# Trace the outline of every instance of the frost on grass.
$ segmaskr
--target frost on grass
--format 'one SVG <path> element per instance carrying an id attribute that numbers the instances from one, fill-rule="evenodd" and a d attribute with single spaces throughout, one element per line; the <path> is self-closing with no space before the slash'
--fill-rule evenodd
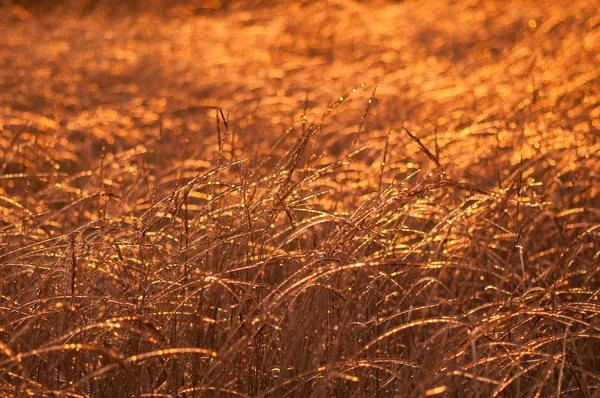
<path id="1" fill-rule="evenodd" d="M 288 4 L 225 2 L 216 10 L 206 2 L 123 7 L 109 0 L 79 8 L 15 2 L 0 11 L 0 173 L 0 374 L 2 395 L 141 396 L 596 396 L 600 390 L 599 296 L 600 170 L 600 15 L 594 2 L 410 2 L 296 2 Z"/>

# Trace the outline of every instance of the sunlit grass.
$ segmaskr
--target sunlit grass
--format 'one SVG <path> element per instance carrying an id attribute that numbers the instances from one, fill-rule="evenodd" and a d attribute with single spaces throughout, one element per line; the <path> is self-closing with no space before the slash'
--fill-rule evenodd
<path id="1" fill-rule="evenodd" d="M 19 1 L 2 9 L 0 56 L 0 391 L 7 396 L 472 396 L 597 396 L 600 389 L 600 251 L 600 161 L 599 8 L 592 3 L 438 2 L 289 4 L 284 7 L 225 2 L 221 9 L 208 3 L 121 7 L 107 1 L 96 7 L 33 6 Z"/>

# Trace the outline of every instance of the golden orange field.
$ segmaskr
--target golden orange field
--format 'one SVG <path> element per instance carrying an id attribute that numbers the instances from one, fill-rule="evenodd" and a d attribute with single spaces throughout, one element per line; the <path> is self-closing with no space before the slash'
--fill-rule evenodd
<path id="1" fill-rule="evenodd" d="M 0 7 L 0 397 L 600 397 L 600 1 L 386 0 L 261 1 L 65 0 L 7 0 Z"/>

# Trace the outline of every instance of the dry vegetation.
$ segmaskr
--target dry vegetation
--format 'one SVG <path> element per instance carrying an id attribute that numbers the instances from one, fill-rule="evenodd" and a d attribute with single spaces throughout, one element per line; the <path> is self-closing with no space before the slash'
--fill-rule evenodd
<path id="1" fill-rule="evenodd" d="M 488 397 L 600 397 L 600 4 L 594 1 L 411 1 L 384 3 L 342 1 L 230 4 L 211 10 L 209 2 L 143 3 L 119 6 L 117 1 L 60 3 L 13 2 L 0 11 L 0 396 L 126 397 L 215 396 L 324 397 Z"/>

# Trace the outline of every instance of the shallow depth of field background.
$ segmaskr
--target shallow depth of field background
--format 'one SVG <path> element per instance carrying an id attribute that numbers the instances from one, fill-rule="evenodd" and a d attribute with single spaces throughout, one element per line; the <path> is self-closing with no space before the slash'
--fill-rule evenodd
<path id="1" fill-rule="evenodd" d="M 600 4 L 596 1 L 256 1 L 43 1 L 6 1 L 0 8 L 0 396 L 130 397 L 419 397 L 423 396 L 600 397 Z"/>

